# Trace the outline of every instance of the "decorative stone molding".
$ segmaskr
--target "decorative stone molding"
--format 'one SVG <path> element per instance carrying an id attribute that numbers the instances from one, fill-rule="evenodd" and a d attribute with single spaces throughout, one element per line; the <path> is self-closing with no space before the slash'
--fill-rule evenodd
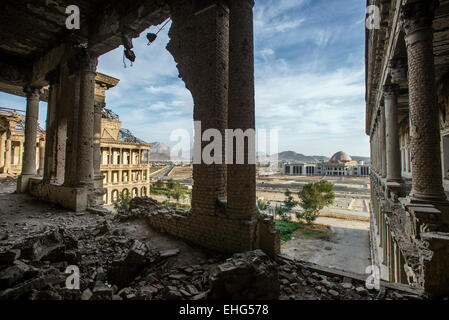
<path id="1" fill-rule="evenodd" d="M 28 86 L 28 85 L 24 87 L 23 92 L 26 93 L 27 97 L 27 99 L 35 99 L 39 100 L 40 99 L 41 89 L 43 88 L 38 87 Z"/>
<path id="2" fill-rule="evenodd" d="M 404 30 L 406 34 L 406 42 L 414 41 L 426 36 L 427 31 L 431 30 L 433 22 L 435 10 L 439 7 L 439 0 L 409 0 L 402 6 L 400 14 L 401 23 Z M 418 36 L 415 34 L 417 33 L 421 34 Z"/>

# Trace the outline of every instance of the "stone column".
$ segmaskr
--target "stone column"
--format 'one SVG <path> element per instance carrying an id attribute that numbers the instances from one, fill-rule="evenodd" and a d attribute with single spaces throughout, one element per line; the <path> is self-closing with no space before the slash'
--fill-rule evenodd
<path id="1" fill-rule="evenodd" d="M 79 74 L 75 73 L 69 77 L 69 73 L 65 67 L 64 72 L 66 84 L 65 88 L 67 88 L 65 94 L 67 95 L 65 108 L 67 116 L 67 137 L 66 144 L 65 163 L 64 182 L 64 186 L 71 187 L 76 186 L 76 175 L 78 163 L 77 153 L 79 106 L 80 80 Z"/>
<path id="2" fill-rule="evenodd" d="M 406 36 L 406 41 L 409 69 L 409 97 L 411 126 L 412 182 L 412 190 L 410 194 L 411 199 L 425 201 L 441 201 L 446 199 L 442 184 L 442 175 L 440 151 L 440 134 L 436 92 L 433 46 L 433 31 L 432 27 L 435 9 L 438 2 L 431 0 L 410 0 L 402 7 L 401 18 Z"/>
<path id="3" fill-rule="evenodd" d="M 95 204 L 99 205 L 103 204 L 103 195 L 105 194 L 105 190 L 103 187 L 103 175 L 101 172 L 101 164 L 102 160 L 101 147 L 101 126 L 102 110 L 105 104 L 101 102 L 95 102 L 94 107 L 94 129 L 93 152 L 93 161 L 94 173 L 95 195 L 96 195 Z"/>
<path id="4" fill-rule="evenodd" d="M 250 141 L 255 138 L 255 112 L 254 89 L 254 59 L 253 12 L 254 0 L 231 0 L 230 5 L 230 33 L 229 78 L 228 111 L 228 128 L 232 130 L 243 130 L 254 136 L 247 139 L 243 150 L 237 150 L 235 145 L 236 141 L 226 141 L 234 144 L 232 164 L 228 164 L 227 171 L 227 213 L 232 217 L 244 219 L 251 219 L 258 215 L 256 203 L 256 180 L 255 145 Z M 238 152 L 243 152 L 243 164 L 237 164 Z"/>
<path id="5" fill-rule="evenodd" d="M 20 139 L 18 142 L 19 142 L 18 149 L 19 149 L 18 156 L 18 160 L 17 164 L 19 167 L 20 165 L 21 171 L 23 166 L 23 162 L 24 150 L 23 152 L 24 146 L 24 141 L 23 143 Z"/>
<path id="6" fill-rule="evenodd" d="M 38 175 L 42 176 L 44 172 L 45 152 L 45 141 L 42 137 L 39 141 L 39 160 Z"/>
<path id="7" fill-rule="evenodd" d="M 27 101 L 25 121 L 25 144 L 21 175 L 17 182 L 17 192 L 22 193 L 28 191 L 28 184 L 30 176 L 36 175 L 36 143 L 38 124 L 38 119 L 40 95 L 40 88 L 32 87 L 28 87 L 23 90 L 27 95 Z"/>
<path id="8" fill-rule="evenodd" d="M 6 132 L 2 132 L 0 135 L 0 168 L 4 168 L 5 162 L 5 150 L 6 136 Z"/>
<path id="9" fill-rule="evenodd" d="M 11 159 L 11 152 L 12 146 L 11 139 L 7 137 L 5 150 L 5 160 L 3 173 L 10 173 Z"/>
<path id="10" fill-rule="evenodd" d="M 55 182 L 56 178 L 56 153 L 55 149 L 56 141 L 57 112 L 58 105 L 59 83 L 59 71 L 55 70 L 47 74 L 46 78 L 49 83 L 48 101 L 46 123 L 45 146 L 45 157 L 44 164 L 43 183 L 50 183 Z"/>
<path id="11" fill-rule="evenodd" d="M 380 132 L 380 146 L 381 168 L 381 174 L 382 178 L 386 178 L 387 174 L 387 165 L 386 144 L 386 131 L 385 110 L 385 104 L 383 103 L 380 108 L 380 128 L 379 126 Z"/>
<path id="12" fill-rule="evenodd" d="M 76 181 L 78 186 L 92 186 L 93 182 L 93 146 L 94 124 L 94 93 L 96 70 L 98 60 L 96 56 L 91 56 L 86 50 L 81 57 L 80 80 L 79 114 L 78 129 L 78 133 L 77 156 L 78 162 L 76 174 Z"/>
<path id="13" fill-rule="evenodd" d="M 385 108 L 386 132 L 386 143 L 387 165 L 387 182 L 402 182 L 401 173 L 401 162 L 399 142 L 398 125 L 397 102 L 399 86 L 395 84 L 389 84 L 384 86 Z"/>

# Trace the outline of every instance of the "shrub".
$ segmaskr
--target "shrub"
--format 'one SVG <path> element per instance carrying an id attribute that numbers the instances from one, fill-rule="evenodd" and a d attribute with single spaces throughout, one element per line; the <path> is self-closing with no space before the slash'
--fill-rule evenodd
<path id="1" fill-rule="evenodd" d="M 317 182 L 312 182 L 306 185 L 299 191 L 298 196 L 300 198 L 303 211 L 296 214 L 297 218 L 300 220 L 304 220 L 309 224 L 316 220 L 321 210 L 325 207 L 333 204 L 335 197 L 334 188 L 334 184 L 326 180 L 322 180 Z"/>
<path id="2" fill-rule="evenodd" d="M 129 195 L 122 192 L 120 192 L 117 200 L 113 202 L 113 206 L 115 211 L 117 212 L 121 211 L 125 211 L 129 209 L 130 205 L 130 203 L 132 199 Z"/>

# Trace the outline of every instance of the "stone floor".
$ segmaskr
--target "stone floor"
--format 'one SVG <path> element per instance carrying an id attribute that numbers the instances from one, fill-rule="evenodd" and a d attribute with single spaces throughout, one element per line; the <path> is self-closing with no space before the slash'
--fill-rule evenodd
<path id="1" fill-rule="evenodd" d="M 309 262 L 328 267 L 360 274 L 364 274 L 367 267 L 371 264 L 370 259 L 369 232 L 369 223 L 364 222 L 321 217 L 315 222 L 325 225 L 330 226 L 333 233 L 330 237 L 322 239 L 313 239 L 295 238 L 288 242 L 282 249 L 282 253 L 296 259 Z"/>

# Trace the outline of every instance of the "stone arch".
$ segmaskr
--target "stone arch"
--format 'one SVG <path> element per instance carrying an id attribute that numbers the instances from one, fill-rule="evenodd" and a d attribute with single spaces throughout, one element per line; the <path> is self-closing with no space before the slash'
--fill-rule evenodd
<path id="1" fill-rule="evenodd" d="M 118 200 L 119 193 L 118 190 L 114 189 L 111 193 L 111 201 L 113 202 Z"/>
<path id="2" fill-rule="evenodd" d="M 142 197 L 147 196 L 147 194 L 146 187 L 142 187 L 141 190 L 141 195 Z"/>
<path id="3" fill-rule="evenodd" d="M 138 192 L 138 188 L 133 188 L 131 192 L 131 197 L 133 198 L 138 197 L 139 193 Z"/>

